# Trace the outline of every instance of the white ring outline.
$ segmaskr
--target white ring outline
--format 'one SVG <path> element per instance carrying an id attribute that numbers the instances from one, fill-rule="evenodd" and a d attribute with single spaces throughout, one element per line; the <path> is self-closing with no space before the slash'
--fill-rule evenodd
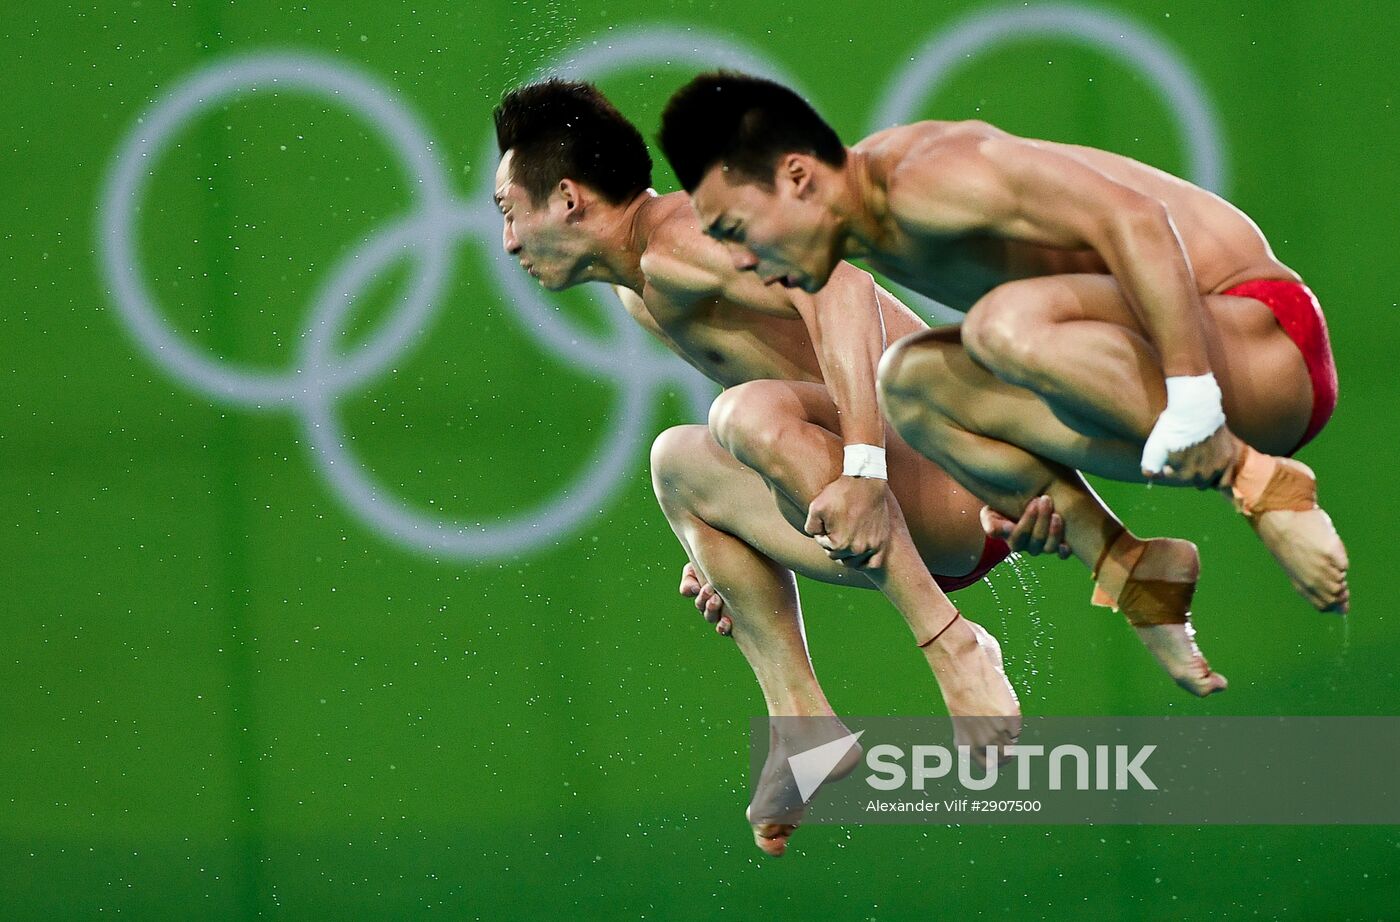
<path id="1" fill-rule="evenodd" d="M 99 261 L 119 313 L 142 349 L 173 377 L 214 399 L 250 406 L 289 405 L 300 409 L 313 462 L 349 509 L 402 544 L 460 559 L 484 560 L 513 555 L 559 538 L 596 513 L 628 472 L 658 390 L 669 383 L 681 386 L 694 411 L 707 405 L 713 387 L 682 362 L 660 352 L 632 322 L 618 323 L 615 304 L 602 312 L 615 336 L 602 340 L 563 320 L 495 245 L 499 218 L 489 205 L 492 175 L 482 170 L 487 193 L 470 202 L 454 198 L 432 140 L 415 115 L 365 75 L 339 62 L 311 54 L 282 52 L 250 55 L 208 65 L 183 80 L 148 108 L 118 148 L 100 200 Z M 255 93 L 269 82 L 275 89 L 317 94 L 340 103 L 379 127 L 408 168 L 419 207 L 368 238 L 339 262 L 317 294 L 296 371 L 278 373 L 237 370 L 191 347 L 166 327 L 140 274 L 134 203 L 154 170 L 155 148 L 214 100 Z M 621 384 L 621 409 L 582 489 L 563 488 L 554 507 L 544 502 L 522 515 L 485 524 L 423 513 L 374 483 L 346 446 L 331 402 L 387 367 L 415 344 L 439 305 L 452 261 L 451 250 L 464 236 L 476 237 L 494 257 L 488 264 L 531 337 L 560 357 Z M 1213 114 L 1195 76 L 1162 41 L 1111 13 L 1065 5 L 974 14 L 926 43 L 913 64 L 895 75 L 874 123 L 905 121 L 960 60 L 1010 38 L 1058 34 L 1102 49 L 1137 67 L 1139 53 L 1180 123 L 1195 122 L 1185 130 L 1197 182 L 1213 189 L 1223 184 L 1224 158 Z M 726 36 L 680 28 L 643 26 L 579 42 L 557 67 L 539 72 L 595 78 L 616 69 L 675 59 L 763 74 L 796 87 L 794 79 L 767 65 L 762 54 Z M 398 251 L 411 250 L 420 264 L 399 309 L 347 358 L 334 356 L 332 343 L 359 289 Z M 488 144 L 483 163 L 495 163 L 494 145 Z"/>
<path id="2" fill-rule="evenodd" d="M 143 350 L 171 376 L 211 398 L 257 408 L 287 406 L 300 415 L 313 466 L 324 476 L 337 499 L 358 517 L 405 546 L 458 559 L 482 561 L 511 556 L 561 537 L 595 514 L 633 469 L 631 459 L 641 446 L 656 393 L 669 382 L 680 385 L 695 410 L 707 408 L 713 386 L 674 356 L 662 352 L 630 321 L 620 322 L 615 304 L 603 314 L 616 335 L 610 342 L 598 341 L 559 319 L 547 307 L 526 316 L 522 325 L 553 352 L 619 384 L 622 398 L 610 432 L 601 442 L 581 488 L 567 486 L 524 513 L 485 523 L 430 514 L 377 485 L 350 450 L 333 411 L 333 401 L 395 361 L 418 340 L 426 323 L 440 306 L 454 247 L 462 237 L 476 237 L 495 258 L 489 262 L 506 289 L 532 308 L 542 299 L 538 290 L 523 282 L 517 266 L 503 273 L 489 191 L 479 206 L 454 198 L 428 133 L 396 98 L 350 66 L 314 55 L 282 52 L 250 55 L 214 63 L 192 73 L 149 107 L 117 149 L 104 186 L 99 214 L 99 260 L 119 314 Z M 383 227 L 341 258 L 317 293 L 299 354 L 301 367 L 282 373 L 240 370 L 197 350 L 169 330 L 144 282 L 135 235 L 136 199 L 146 191 L 159 146 L 213 103 L 255 93 L 267 84 L 340 102 L 384 131 L 393 149 L 408 163 L 419 208 Z M 599 50 L 597 41 L 581 43 L 583 63 L 565 62 L 566 71 L 646 64 L 648 55 L 711 62 L 717 58 L 751 66 L 761 59 L 718 36 L 641 28 L 615 36 Z M 336 357 L 332 347 L 358 291 L 400 252 L 413 252 L 420 264 L 399 309 L 347 358 Z M 484 162 L 495 163 L 494 148 Z"/>
<path id="3" fill-rule="evenodd" d="M 321 96 L 340 103 L 383 131 L 384 139 L 408 166 L 412 192 L 419 201 L 419 211 L 438 217 L 450 198 L 443 170 L 427 132 L 415 116 L 362 74 L 338 62 L 312 55 L 268 53 L 214 63 L 192 73 L 146 109 L 116 151 L 103 191 L 98 238 L 99 261 L 115 305 L 147 356 L 174 377 L 211 398 L 256 407 L 290 404 L 299 400 L 306 384 L 295 371 L 281 373 L 239 370 L 192 347 L 168 329 L 144 280 L 135 232 L 138 199 L 143 196 L 159 156 L 158 145 L 165 144 L 188 121 L 223 100 L 255 93 L 263 86 Z M 333 374 L 337 388 L 346 391 L 387 366 L 422 323 L 446 281 L 447 241 L 440 233 L 428 237 L 432 247 L 405 300 L 411 309 L 378 328 L 369 343 L 357 352 L 368 360 L 353 359 Z"/>
<path id="4" fill-rule="evenodd" d="M 1167 102 L 1187 149 L 1187 179 L 1216 193 L 1225 189 L 1227 172 L 1223 135 L 1206 89 L 1189 66 L 1168 44 L 1131 20 L 1104 9 L 1067 5 L 1041 5 L 1029 7 L 1008 7 L 975 13 L 932 35 L 914 55 L 911 64 L 900 70 L 886 85 L 885 102 L 870 120 L 870 133 L 911 120 L 918 108 L 951 73 L 968 59 L 998 45 L 1016 39 L 1054 37 L 1073 40 L 1107 54 L 1146 76 Z"/>

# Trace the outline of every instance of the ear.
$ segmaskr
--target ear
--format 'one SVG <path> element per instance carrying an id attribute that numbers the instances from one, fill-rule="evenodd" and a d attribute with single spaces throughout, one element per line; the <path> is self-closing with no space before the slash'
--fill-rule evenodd
<path id="1" fill-rule="evenodd" d="M 788 191 L 798 198 L 804 198 L 810 193 L 814 177 L 812 158 L 808 154 L 790 153 L 780 158 L 775 182 L 781 186 L 786 186 Z"/>
<path id="2" fill-rule="evenodd" d="M 586 203 L 586 197 L 581 187 L 571 179 L 564 178 L 560 181 L 556 189 L 556 194 L 565 209 L 565 216 L 567 220 L 576 220 L 582 217 Z"/>

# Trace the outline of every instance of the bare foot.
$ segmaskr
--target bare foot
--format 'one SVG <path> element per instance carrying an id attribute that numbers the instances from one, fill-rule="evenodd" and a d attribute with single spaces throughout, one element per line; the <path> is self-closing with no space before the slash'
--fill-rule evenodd
<path id="1" fill-rule="evenodd" d="M 1229 685 L 1225 677 L 1213 671 L 1194 640 L 1196 629 L 1188 622 L 1179 624 L 1133 625 L 1139 638 L 1177 684 L 1193 694 L 1203 697 L 1225 690 Z M 1147 546 L 1133 574 L 1135 580 L 1193 584 L 1199 580 L 1199 555 L 1195 546 L 1189 541 L 1167 538 L 1157 538 L 1144 542 Z"/>
<path id="2" fill-rule="evenodd" d="M 1017 741 L 1021 730 L 1021 713 L 1018 699 L 1005 674 L 1003 657 L 998 640 L 979 625 L 961 616 L 924 650 L 937 679 L 947 709 L 953 719 L 955 745 L 970 745 L 974 755 L 981 760 L 988 746 L 995 745 L 1001 750 Z"/>
<path id="3" fill-rule="evenodd" d="M 776 857 L 784 854 L 791 836 L 799 824 L 816 790 L 809 791 L 803 796 L 790 759 L 817 747 L 853 736 L 850 731 L 835 715 L 806 717 L 779 717 L 771 719 L 769 751 L 746 815 L 753 829 L 755 844 L 767 854 Z M 862 748 L 852 738 L 844 754 L 836 753 L 834 766 L 817 785 L 818 789 L 851 773 L 861 761 Z"/>
<path id="4" fill-rule="evenodd" d="M 1194 641 L 1195 629 L 1190 623 L 1176 624 L 1134 626 L 1139 638 L 1178 685 L 1195 696 L 1204 697 L 1228 689 L 1228 680 L 1221 674 L 1214 672 Z"/>
<path id="5" fill-rule="evenodd" d="M 1327 513 L 1319 507 L 1303 511 L 1277 510 L 1261 514 L 1254 519 L 1255 531 L 1285 571 L 1295 589 L 1320 611 L 1343 614 L 1349 610 L 1349 588 L 1347 583 L 1348 559 L 1346 550 Z"/>
<path id="6" fill-rule="evenodd" d="M 1328 515 L 1317 504 L 1316 478 L 1310 468 L 1296 460 L 1265 455 L 1241 444 L 1241 455 L 1229 488 L 1237 508 L 1246 515 L 1256 532 L 1285 571 L 1295 588 L 1318 609 L 1327 612 L 1345 613 L 1350 605 L 1347 578 L 1348 560 L 1346 551 Z"/>

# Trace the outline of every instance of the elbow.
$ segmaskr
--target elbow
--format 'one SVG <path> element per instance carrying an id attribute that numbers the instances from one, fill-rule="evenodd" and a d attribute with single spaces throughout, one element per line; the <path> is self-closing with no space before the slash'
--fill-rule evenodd
<path id="1" fill-rule="evenodd" d="M 1119 243 L 1136 249 L 1140 242 L 1170 239 L 1174 245 L 1180 246 L 1167 206 L 1158 199 L 1134 192 L 1119 197 L 1112 205 L 1111 210 L 1101 218 L 1101 229 L 1112 239 Z"/>
<path id="2" fill-rule="evenodd" d="M 827 283 L 817 294 L 793 300 L 798 312 L 806 322 L 819 354 L 828 349 L 838 355 L 849 355 L 853 341 L 869 339 L 873 351 L 871 367 L 884 349 L 884 307 L 881 303 L 880 290 L 871 274 L 842 261 Z"/>

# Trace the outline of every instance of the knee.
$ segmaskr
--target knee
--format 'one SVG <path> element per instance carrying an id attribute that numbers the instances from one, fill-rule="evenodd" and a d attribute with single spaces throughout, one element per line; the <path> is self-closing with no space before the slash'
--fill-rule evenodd
<path id="1" fill-rule="evenodd" d="M 727 389 L 712 403 L 709 415 L 709 430 L 715 440 L 731 454 L 746 463 L 771 457 L 781 446 L 783 437 L 782 414 L 779 407 L 780 395 L 776 392 L 772 382 L 760 380 L 747 382 Z"/>
<path id="2" fill-rule="evenodd" d="M 694 467 L 695 459 L 701 456 L 704 441 L 710 438 L 708 431 L 701 425 L 684 425 L 670 428 L 659 434 L 653 443 L 650 455 L 651 476 L 654 492 L 663 509 L 678 505 L 685 497 L 693 494 Z"/>
<path id="3" fill-rule="evenodd" d="M 893 426 L 899 431 L 901 423 L 930 411 L 942 410 L 952 384 L 949 352 L 960 348 L 958 328 L 953 327 L 925 331 L 902 338 L 888 349 L 881 359 L 877 373 L 877 389 L 883 411 Z"/>
<path id="4" fill-rule="evenodd" d="M 1028 291 L 1021 283 L 1011 282 L 1000 286 L 981 298 L 968 314 L 962 328 L 963 345 L 973 359 L 1005 381 L 1024 386 L 1033 379 L 1038 355 L 1036 345 L 1044 319 L 1027 300 Z"/>

